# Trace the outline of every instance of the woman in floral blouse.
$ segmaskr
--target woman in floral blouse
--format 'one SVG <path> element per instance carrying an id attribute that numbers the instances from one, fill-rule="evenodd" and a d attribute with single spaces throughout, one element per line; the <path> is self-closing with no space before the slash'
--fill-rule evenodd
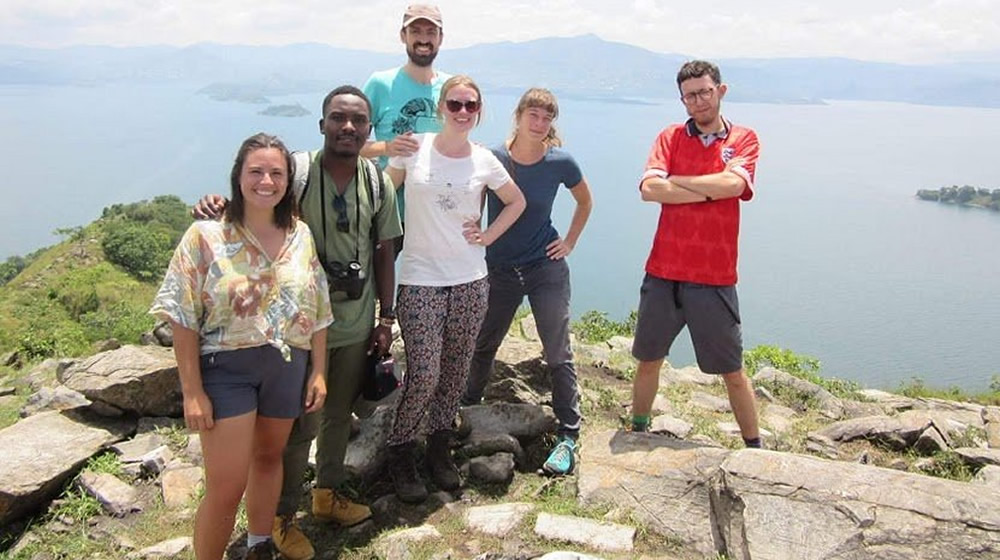
<path id="1" fill-rule="evenodd" d="M 288 151 L 278 138 L 258 133 L 242 143 L 231 172 L 232 199 L 223 221 L 195 221 L 180 241 L 150 312 L 172 323 L 186 425 L 200 434 L 205 464 L 205 495 L 196 515 L 194 541 L 197 560 L 221 560 L 232 531 L 238 506 L 246 489 L 248 520 L 248 559 L 272 559 L 270 535 L 282 479 L 282 455 L 293 420 L 305 410 L 319 410 L 325 398 L 325 329 L 332 321 L 327 284 L 309 228 L 295 217 L 293 193 L 288 184 L 294 168 Z"/>

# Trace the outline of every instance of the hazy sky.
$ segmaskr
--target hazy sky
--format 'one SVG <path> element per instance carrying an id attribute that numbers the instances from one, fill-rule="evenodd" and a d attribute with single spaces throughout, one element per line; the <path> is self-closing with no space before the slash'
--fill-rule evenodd
<path id="1" fill-rule="evenodd" d="M 711 57 L 831 56 L 913 63 L 945 61 L 983 50 L 1000 55 L 1000 0 L 837 0 L 815 3 L 768 0 L 707 0 L 680 2 L 649 0 L 442 0 L 446 48 L 480 43 L 593 33 L 607 40 L 631 43 L 656 51 Z M 129 45 L 167 44 L 182 45 L 205 41 L 245 44 L 276 44 L 315 42 L 380 51 L 399 51 L 398 30 L 406 0 L 305 0 L 287 1 L 207 0 L 1 0 L 0 5 L 0 43 L 39 46 L 82 44 Z"/>

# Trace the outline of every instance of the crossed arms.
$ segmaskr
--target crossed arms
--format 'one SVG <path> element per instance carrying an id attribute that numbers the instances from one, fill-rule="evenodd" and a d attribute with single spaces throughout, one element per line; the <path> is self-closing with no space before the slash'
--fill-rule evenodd
<path id="1" fill-rule="evenodd" d="M 711 174 L 692 176 L 675 175 L 663 176 L 655 175 L 646 177 L 640 184 L 641 197 L 643 201 L 657 202 L 665 204 L 684 204 L 708 201 L 741 196 L 748 185 L 748 174 L 742 167 L 748 160 L 742 157 L 733 157 L 726 165 L 723 171 Z"/>

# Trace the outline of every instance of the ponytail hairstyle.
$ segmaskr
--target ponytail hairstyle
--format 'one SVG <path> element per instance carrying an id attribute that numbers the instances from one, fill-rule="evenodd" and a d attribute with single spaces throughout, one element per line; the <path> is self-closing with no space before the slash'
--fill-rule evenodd
<path id="1" fill-rule="evenodd" d="M 513 129 L 508 143 L 510 147 L 516 142 L 518 122 L 524 111 L 530 108 L 539 108 L 551 113 L 553 122 L 547 135 L 543 142 L 547 147 L 562 147 L 562 141 L 558 134 L 554 122 L 558 117 L 559 112 L 558 103 L 555 96 L 550 90 L 543 88 L 529 88 L 522 96 L 513 114 L 514 122 Z"/>

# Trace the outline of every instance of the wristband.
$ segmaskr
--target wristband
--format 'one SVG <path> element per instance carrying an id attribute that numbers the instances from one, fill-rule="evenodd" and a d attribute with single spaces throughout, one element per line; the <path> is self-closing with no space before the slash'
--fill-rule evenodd
<path id="1" fill-rule="evenodd" d="M 395 319 L 387 317 L 380 317 L 378 323 L 379 326 L 387 327 L 391 328 L 395 323 Z"/>

